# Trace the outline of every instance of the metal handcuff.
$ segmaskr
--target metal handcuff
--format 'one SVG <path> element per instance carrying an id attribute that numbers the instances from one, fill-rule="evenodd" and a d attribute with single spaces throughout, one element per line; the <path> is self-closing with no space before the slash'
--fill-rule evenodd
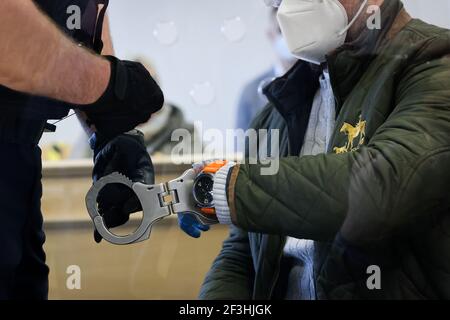
<path id="1" fill-rule="evenodd" d="M 88 212 L 94 224 L 96 229 L 105 240 L 113 244 L 122 245 L 137 243 L 149 239 L 152 228 L 156 223 L 173 214 L 184 213 L 188 212 L 193 215 L 201 223 L 206 225 L 217 224 L 217 219 L 213 216 L 209 216 L 202 213 L 201 209 L 196 203 L 193 196 L 193 187 L 198 174 L 194 169 L 189 169 L 179 177 L 168 182 L 152 185 L 148 185 L 137 182 L 135 183 L 126 177 L 118 173 L 114 173 L 98 180 L 91 188 L 86 196 L 86 204 Z M 143 217 L 140 226 L 131 234 L 124 236 L 120 236 L 113 233 L 107 228 L 104 219 L 98 211 L 97 200 L 98 196 L 103 188 L 110 184 L 121 184 L 133 190 L 140 202 L 143 210 Z"/>

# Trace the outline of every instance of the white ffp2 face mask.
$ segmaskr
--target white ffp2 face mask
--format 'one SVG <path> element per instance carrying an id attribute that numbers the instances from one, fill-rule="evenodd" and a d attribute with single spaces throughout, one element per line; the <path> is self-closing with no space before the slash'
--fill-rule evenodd
<path id="1" fill-rule="evenodd" d="M 338 0 L 283 0 L 279 7 L 277 17 L 283 34 L 286 40 L 291 53 L 298 58 L 316 64 L 320 64 L 326 61 L 326 55 L 344 44 L 348 30 L 354 23 L 361 14 L 368 0 L 365 0 L 357 13 L 350 23 L 345 9 Z"/>

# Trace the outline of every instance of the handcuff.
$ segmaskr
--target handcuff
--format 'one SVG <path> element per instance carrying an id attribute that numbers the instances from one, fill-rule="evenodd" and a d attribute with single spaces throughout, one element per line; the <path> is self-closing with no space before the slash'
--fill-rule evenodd
<path id="1" fill-rule="evenodd" d="M 200 173 L 194 169 L 190 169 L 186 171 L 179 177 L 168 182 L 152 185 L 148 185 L 138 182 L 133 182 L 125 176 L 119 173 L 113 173 L 100 179 L 91 187 L 86 196 L 86 207 L 96 229 L 105 240 L 113 244 L 120 245 L 124 245 L 136 243 L 144 241 L 150 238 L 152 228 L 156 223 L 173 214 L 183 213 L 192 215 L 201 223 L 205 225 L 211 225 L 219 223 L 215 214 L 213 194 L 214 174 L 221 168 L 226 165 L 227 161 L 215 161 L 206 165 Z M 115 234 L 108 229 L 102 216 L 98 210 L 97 199 L 102 189 L 110 184 L 121 184 L 133 190 L 141 204 L 143 212 L 143 217 L 140 226 L 131 234 L 124 236 L 120 236 Z"/>

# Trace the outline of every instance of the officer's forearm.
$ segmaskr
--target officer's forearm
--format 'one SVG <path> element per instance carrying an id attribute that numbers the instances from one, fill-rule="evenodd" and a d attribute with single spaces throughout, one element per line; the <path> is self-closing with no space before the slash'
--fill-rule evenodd
<path id="1" fill-rule="evenodd" d="M 103 55 L 115 55 L 112 40 L 111 33 L 110 35 L 109 18 L 106 13 L 103 24 L 102 33 L 103 49 L 101 53 Z M 95 132 L 95 128 L 88 123 L 88 118 L 86 114 L 79 110 L 75 110 L 78 119 L 84 130 L 89 137 Z"/>
<path id="2" fill-rule="evenodd" d="M 41 12 L 37 8 L 31 0 L 1 0 L 0 5 L 0 73 L 0 84 L 16 90 L 32 94 L 41 95 L 75 104 L 89 104 L 95 102 L 105 90 L 109 82 L 110 74 L 110 65 L 108 61 L 78 46 L 70 40 Z"/>

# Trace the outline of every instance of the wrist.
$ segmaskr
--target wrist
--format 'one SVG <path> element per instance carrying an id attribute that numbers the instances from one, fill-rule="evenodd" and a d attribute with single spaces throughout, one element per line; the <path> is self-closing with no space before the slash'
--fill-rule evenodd
<path id="1" fill-rule="evenodd" d="M 94 132 L 90 137 L 88 141 L 89 144 L 92 150 L 96 153 L 112 140 L 112 139 L 102 135 L 98 132 Z M 139 140 L 140 143 L 144 144 L 144 134 L 140 131 L 138 129 L 134 129 L 124 133 L 122 134 L 125 135 L 132 137 L 137 140 Z"/>
<path id="2" fill-rule="evenodd" d="M 111 77 L 111 65 L 108 60 L 70 42 L 69 44 L 61 43 L 61 47 L 56 50 L 54 56 L 42 76 L 45 83 L 51 84 L 58 81 L 58 85 L 53 84 L 52 87 L 58 89 L 49 96 L 58 100 L 61 100 L 79 106 L 87 106 L 94 103 L 102 97 L 109 85 Z"/>
<path id="3" fill-rule="evenodd" d="M 194 164 L 193 167 L 196 173 L 196 177 L 193 184 L 193 195 L 195 204 L 199 211 L 206 217 L 208 217 L 218 221 L 223 224 L 229 224 L 231 223 L 228 205 L 226 186 L 229 172 L 236 164 L 235 162 L 218 160 L 216 161 L 210 161 L 199 164 Z"/>
<path id="4" fill-rule="evenodd" d="M 113 68 L 112 64 L 109 60 L 102 57 L 98 57 L 93 65 L 91 70 L 87 70 L 89 82 L 90 84 L 86 91 L 85 100 L 80 103 L 82 105 L 86 105 L 89 107 L 90 104 L 94 108 L 98 101 L 99 101 L 106 95 L 109 88 L 112 84 L 113 80 Z"/>
<path id="5" fill-rule="evenodd" d="M 95 89 L 94 90 L 92 100 L 91 98 L 92 103 L 99 100 L 104 94 L 107 90 L 113 80 L 112 77 L 112 65 L 110 61 L 106 59 L 102 58 L 100 60 L 99 58 L 98 69 L 98 80 L 97 78 L 98 83 Z"/>
<path id="6" fill-rule="evenodd" d="M 213 191 L 215 211 L 217 218 L 221 224 L 225 224 L 228 225 L 232 224 L 231 214 L 230 207 L 228 201 L 228 188 L 229 178 L 233 169 L 237 164 L 233 162 L 228 162 L 227 164 L 218 170 L 214 177 Z"/>

